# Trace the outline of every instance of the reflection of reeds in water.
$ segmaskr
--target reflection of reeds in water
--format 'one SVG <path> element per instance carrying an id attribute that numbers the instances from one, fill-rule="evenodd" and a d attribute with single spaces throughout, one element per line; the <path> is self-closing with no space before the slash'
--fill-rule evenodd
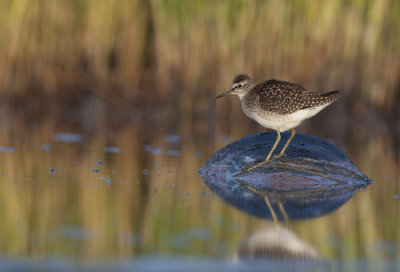
<path id="1" fill-rule="evenodd" d="M 71 128 L 61 127 L 52 122 L 43 122 L 40 126 L 29 129 L 17 121 L 9 124 L 9 128 L 2 128 L 0 135 L 0 146 L 15 146 L 17 151 L 10 153 L 0 153 L 0 171 L 5 175 L 0 177 L 0 253 L 4 255 L 45 257 L 54 255 L 85 259 L 113 256 L 128 258 L 145 254 L 179 254 L 195 256 L 233 256 L 243 238 L 263 226 L 265 221 L 251 217 L 229 206 L 212 194 L 202 195 L 202 191 L 208 191 L 197 174 L 198 170 L 216 147 L 200 137 L 187 139 L 183 136 L 182 141 L 175 147 L 165 140 L 165 132 L 132 127 L 113 132 L 85 135 L 83 143 L 54 143 L 53 138 L 54 133 L 75 131 Z M 325 258 L 400 257 L 399 252 L 379 251 L 385 241 L 399 243 L 399 204 L 392 196 L 400 192 L 397 174 L 398 154 L 386 154 L 392 147 L 385 136 L 381 135 L 349 154 L 355 164 L 377 183 L 358 193 L 349 202 L 332 214 L 319 218 L 302 222 L 292 222 L 293 232 Z M 164 150 L 162 155 L 152 155 L 144 149 L 144 142 Z M 121 151 L 116 154 L 104 154 L 104 146 L 118 146 Z M 164 153 L 169 149 L 180 150 L 180 156 L 168 156 Z M 41 150 L 42 143 L 52 143 L 52 151 Z M 103 177 L 111 177 L 111 185 L 106 185 Z M 55 175 L 48 175 L 51 167 L 57 168 Z M 104 166 L 96 165 L 99 160 L 104 160 Z M 92 169 L 99 169 L 101 173 L 93 173 Z M 142 173 L 145 168 L 150 172 L 146 175 Z M 204 155 L 198 155 L 197 151 L 202 151 Z"/>
<path id="2" fill-rule="evenodd" d="M 101 1 L 33 1 L 2 1 L 0 12 L 0 87 L 2 94 L 24 103 L 41 101 L 39 97 L 56 98 L 66 107 L 92 92 L 109 100 L 128 99 L 134 102 L 147 97 L 163 102 L 177 100 L 179 112 L 187 113 L 195 102 L 197 111 L 207 106 L 208 98 L 213 96 L 216 90 L 224 90 L 234 74 L 246 71 L 258 80 L 274 77 L 298 82 L 310 88 L 323 90 L 340 89 L 353 101 L 360 96 L 371 104 L 374 108 L 393 107 L 396 100 L 400 62 L 400 35 L 397 28 L 400 23 L 400 4 L 396 0 L 347 2 L 335 1 L 322 2 L 262 1 Z M 151 86 L 145 94 L 142 89 Z"/>

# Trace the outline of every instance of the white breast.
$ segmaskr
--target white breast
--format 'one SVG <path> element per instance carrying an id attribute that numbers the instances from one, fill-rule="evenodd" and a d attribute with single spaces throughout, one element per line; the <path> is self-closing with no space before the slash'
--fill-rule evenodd
<path id="1" fill-rule="evenodd" d="M 313 108 L 305 109 L 296 111 L 296 112 L 284 115 L 270 112 L 265 112 L 259 111 L 249 112 L 245 109 L 244 111 L 249 117 L 253 119 L 257 122 L 264 127 L 277 130 L 278 128 L 282 132 L 296 127 L 304 120 L 309 118 L 315 115 L 324 108 L 328 106 L 331 103 L 329 103 Z"/>

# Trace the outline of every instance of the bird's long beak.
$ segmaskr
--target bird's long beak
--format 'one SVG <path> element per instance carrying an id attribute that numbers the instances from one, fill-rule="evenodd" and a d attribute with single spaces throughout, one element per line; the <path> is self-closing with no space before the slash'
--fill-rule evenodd
<path id="1" fill-rule="evenodd" d="M 216 99 L 218 99 L 230 94 L 231 94 L 232 90 L 227 90 L 227 91 L 217 96 Z"/>

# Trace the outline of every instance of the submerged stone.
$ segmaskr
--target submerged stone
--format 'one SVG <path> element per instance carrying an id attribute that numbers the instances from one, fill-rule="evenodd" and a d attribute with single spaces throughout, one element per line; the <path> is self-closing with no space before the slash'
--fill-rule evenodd
<path id="1" fill-rule="evenodd" d="M 241 172 L 263 161 L 270 150 L 276 138 L 276 132 L 264 132 L 245 137 L 226 146 L 218 151 L 205 163 L 200 171 L 203 180 L 210 188 L 214 192 L 227 202 L 232 205 L 253 215 L 269 218 L 277 217 L 279 219 L 287 218 L 298 219 L 317 217 L 332 211 L 338 208 L 354 195 L 354 193 L 372 183 L 370 179 L 359 171 L 345 154 L 332 144 L 312 136 L 301 134 L 296 135 L 286 151 L 286 156 L 272 161 L 249 172 Z M 282 138 L 274 154 L 278 154 L 289 137 L 289 133 L 282 133 Z"/>

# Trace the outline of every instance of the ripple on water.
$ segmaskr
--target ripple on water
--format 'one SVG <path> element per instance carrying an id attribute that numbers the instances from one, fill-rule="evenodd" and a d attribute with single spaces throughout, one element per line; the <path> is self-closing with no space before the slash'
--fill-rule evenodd
<path id="1" fill-rule="evenodd" d="M 168 134 L 170 135 L 166 135 L 165 140 L 167 142 L 171 144 L 176 144 L 180 143 L 180 139 L 181 140 L 179 135 L 175 134 Z"/>
<path id="2" fill-rule="evenodd" d="M 97 165 L 102 166 L 104 166 L 104 161 L 101 161 L 101 160 L 97 162 Z"/>
<path id="3" fill-rule="evenodd" d="M 1 147 L 0 145 L 0 152 L 15 152 L 16 150 L 16 148 L 12 147 Z"/>
<path id="4" fill-rule="evenodd" d="M 72 143 L 81 142 L 83 141 L 83 139 L 82 135 L 73 133 L 58 133 L 60 134 L 55 134 L 54 137 L 55 141 L 60 142 L 68 142 Z"/>
<path id="5" fill-rule="evenodd" d="M 150 145 L 146 145 L 145 148 L 145 150 L 149 152 L 153 155 L 158 155 L 162 154 L 162 149 L 160 148 L 155 148 Z"/>
<path id="6" fill-rule="evenodd" d="M 112 153 L 113 154 L 118 153 L 120 152 L 120 148 L 119 147 L 115 147 L 111 146 L 109 147 L 105 147 L 104 152 L 108 153 Z"/>
<path id="7" fill-rule="evenodd" d="M 47 151 L 51 151 L 51 145 L 49 144 L 42 144 L 41 149 Z"/>
<path id="8" fill-rule="evenodd" d="M 180 155 L 180 151 L 178 150 L 167 150 L 166 154 L 169 156 L 179 156 Z"/>

